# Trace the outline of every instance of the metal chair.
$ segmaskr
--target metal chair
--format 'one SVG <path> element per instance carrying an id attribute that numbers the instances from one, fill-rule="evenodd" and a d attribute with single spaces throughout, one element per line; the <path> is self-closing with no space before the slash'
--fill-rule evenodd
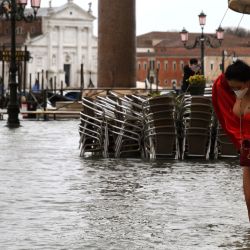
<path id="1" fill-rule="evenodd" d="M 161 97 L 152 98 L 148 100 L 143 103 L 143 111 L 145 124 L 144 137 L 144 144 L 145 152 L 147 157 L 152 159 L 164 157 L 178 159 L 179 155 L 176 125 L 175 120 L 175 105 L 173 97 L 167 96 L 159 96 Z"/>
<path id="2" fill-rule="evenodd" d="M 84 154 L 88 152 L 96 155 L 100 155 L 104 157 L 108 156 L 107 148 L 108 144 L 107 129 L 107 125 L 102 107 L 96 104 L 93 99 L 86 97 L 82 99 L 83 110 L 80 114 L 80 121 L 79 128 L 80 138 L 79 142 L 80 150 L 80 155 L 84 157 Z"/>

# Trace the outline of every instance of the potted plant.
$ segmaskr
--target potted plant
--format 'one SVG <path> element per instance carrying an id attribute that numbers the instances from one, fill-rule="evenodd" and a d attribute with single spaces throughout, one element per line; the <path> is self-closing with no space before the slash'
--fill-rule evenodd
<path id="1" fill-rule="evenodd" d="M 191 95 L 202 95 L 204 94 L 204 90 L 206 85 L 206 79 L 204 75 L 196 74 L 194 75 L 189 77 L 188 82 L 189 80 L 189 84 L 188 91 L 189 91 Z"/>

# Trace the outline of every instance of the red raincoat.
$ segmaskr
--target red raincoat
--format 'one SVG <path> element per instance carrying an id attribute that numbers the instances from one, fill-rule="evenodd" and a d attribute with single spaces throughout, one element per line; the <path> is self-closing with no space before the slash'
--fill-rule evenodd
<path id="1" fill-rule="evenodd" d="M 240 149 L 241 138 L 240 129 L 240 119 L 233 112 L 233 107 L 236 100 L 235 94 L 234 93 L 229 86 L 227 81 L 225 78 L 224 74 L 221 74 L 215 81 L 213 85 L 212 94 L 212 100 L 215 112 L 220 123 L 225 132 L 227 133 L 238 150 L 239 149 Z"/>

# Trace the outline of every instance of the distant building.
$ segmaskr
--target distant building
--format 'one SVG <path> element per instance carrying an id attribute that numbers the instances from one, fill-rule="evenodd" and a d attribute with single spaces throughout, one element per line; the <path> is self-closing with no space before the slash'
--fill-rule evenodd
<path id="1" fill-rule="evenodd" d="M 182 83 L 184 65 L 189 63 L 190 58 L 196 58 L 200 61 L 200 48 L 191 49 L 189 50 L 184 47 L 181 41 L 179 32 L 150 32 L 137 37 L 137 81 L 145 81 L 146 77 L 151 83 L 156 83 L 158 78 L 158 85 L 167 88 L 174 88 L 172 87 L 180 88 Z M 225 69 L 232 61 L 234 57 L 241 58 L 250 64 L 250 37 L 238 37 L 238 36 L 226 33 L 223 41 L 221 47 L 215 49 L 206 47 L 204 61 L 205 75 L 210 85 L 214 81 L 221 72 L 224 64 Z M 189 33 L 189 43 L 191 44 L 199 34 L 197 33 Z"/>
<path id="2" fill-rule="evenodd" d="M 24 49 L 25 44 L 32 58 L 27 65 L 27 70 L 26 77 L 28 82 L 30 78 L 33 84 L 36 78 L 41 77 L 41 72 L 44 71 L 45 83 L 49 85 L 52 80 L 57 82 L 57 88 L 61 87 L 62 82 L 64 87 L 79 88 L 81 76 L 81 64 L 83 64 L 84 76 L 84 86 L 87 87 L 90 81 L 96 85 L 97 77 L 97 39 L 93 34 L 93 22 L 95 19 L 90 8 L 87 12 L 71 1 L 73 0 L 68 0 L 67 3 L 59 7 L 51 7 L 51 0 L 49 8 L 39 8 L 38 13 L 37 20 L 31 23 L 17 22 L 17 27 L 16 31 L 17 37 L 17 47 Z M 0 23 L 0 37 L 3 37 L 2 43 L 7 49 L 10 44 L 10 21 L 2 20 Z M 8 75 L 8 65 L 6 65 L 6 75 Z M 8 82 L 5 79 L 5 84 Z"/>

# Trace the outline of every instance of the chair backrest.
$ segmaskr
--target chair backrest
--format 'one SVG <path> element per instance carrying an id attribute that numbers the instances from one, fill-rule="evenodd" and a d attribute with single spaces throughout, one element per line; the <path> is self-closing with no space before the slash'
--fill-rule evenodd
<path id="1" fill-rule="evenodd" d="M 90 97 L 83 97 L 82 99 L 83 111 L 86 115 L 94 117 L 92 116 L 95 116 L 95 109 L 94 100 Z"/>
<path id="2" fill-rule="evenodd" d="M 168 126 L 175 127 L 175 120 L 171 118 L 162 118 L 161 116 L 161 118 L 149 120 L 148 123 L 150 125 L 155 127 Z"/>
<path id="3" fill-rule="evenodd" d="M 211 98 L 203 96 L 189 96 L 191 97 L 186 97 L 185 100 L 186 103 L 195 103 L 206 104 L 210 105 L 212 104 L 211 99 Z"/>
<path id="4" fill-rule="evenodd" d="M 195 111 L 189 112 L 190 111 L 184 113 L 185 116 L 191 118 L 189 119 L 197 118 L 195 119 L 200 119 L 211 120 L 212 116 L 212 113 L 211 112 L 201 111 Z"/>
<path id="5" fill-rule="evenodd" d="M 192 119 L 187 119 L 186 122 L 186 126 L 190 127 L 188 128 L 192 127 L 207 128 L 211 126 L 212 120 L 210 119 L 194 118 L 190 118 Z"/>
<path id="6" fill-rule="evenodd" d="M 183 107 L 185 108 L 183 109 L 190 110 L 190 112 L 195 111 L 210 112 L 212 112 L 212 106 L 207 104 L 197 103 L 189 103 L 191 104 L 187 104 Z"/>

